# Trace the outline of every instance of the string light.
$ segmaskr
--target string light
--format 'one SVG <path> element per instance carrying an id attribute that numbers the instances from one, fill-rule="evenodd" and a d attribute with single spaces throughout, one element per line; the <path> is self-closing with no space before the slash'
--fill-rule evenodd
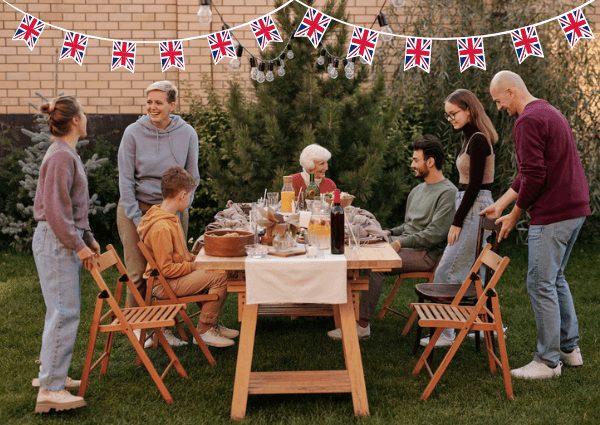
<path id="1" fill-rule="evenodd" d="M 340 59 L 336 58 L 334 60 L 333 58 L 332 68 L 330 74 L 330 75 L 332 79 L 336 79 L 338 76 L 338 72 L 337 68 L 339 64 L 339 60 Z"/>
<path id="2" fill-rule="evenodd" d="M 259 65 L 258 69 L 259 69 L 256 81 L 259 83 L 263 83 L 264 82 L 266 77 L 265 76 L 264 72 L 265 68 L 265 62 L 261 62 Z"/>
<path id="3" fill-rule="evenodd" d="M 393 37 L 392 35 L 393 33 L 389 25 L 387 18 L 383 12 L 380 12 L 377 17 L 379 25 L 380 25 L 380 35 L 382 39 L 382 41 L 387 42 L 391 41 Z"/>
<path id="4" fill-rule="evenodd" d="M 210 24 L 212 21 L 212 12 L 210 6 L 210 0 L 201 0 L 201 4 L 200 8 L 197 13 L 197 17 L 200 24 Z"/>
<path id="5" fill-rule="evenodd" d="M 393 7 L 397 9 L 402 7 L 405 5 L 406 1 L 404 0 L 392 0 L 391 3 Z"/>
<path id="6" fill-rule="evenodd" d="M 317 60 L 318 65 L 324 65 L 325 61 L 324 55 L 325 56 L 327 52 L 325 48 L 322 48 L 320 52 L 320 56 L 319 57 Z"/>
<path id="7" fill-rule="evenodd" d="M 292 46 L 290 42 L 288 42 L 287 47 L 287 58 L 291 60 L 292 59 L 294 58 L 294 54 L 292 48 Z"/>
<path id="8" fill-rule="evenodd" d="M 276 62 L 278 66 L 279 67 L 277 72 L 278 76 L 283 77 L 285 74 L 284 61 L 283 62 L 280 58 L 276 59 Z"/>
<path id="9" fill-rule="evenodd" d="M 270 61 L 267 65 L 266 81 L 271 82 L 274 80 L 273 65 L 272 61 L 271 63 Z"/>
<path id="10" fill-rule="evenodd" d="M 236 57 L 231 60 L 230 62 L 230 66 L 233 71 L 237 71 L 241 68 L 241 63 L 240 58 L 242 57 L 244 48 L 242 45 L 238 45 L 236 52 Z"/>
<path id="11" fill-rule="evenodd" d="M 252 56 L 250 59 L 251 72 L 250 73 L 251 79 L 256 81 L 258 76 L 257 63 L 257 62 L 256 58 Z"/>

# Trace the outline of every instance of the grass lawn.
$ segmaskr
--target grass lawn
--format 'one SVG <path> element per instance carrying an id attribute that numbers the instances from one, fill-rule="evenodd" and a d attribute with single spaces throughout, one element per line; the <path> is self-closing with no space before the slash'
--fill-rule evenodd
<path id="1" fill-rule="evenodd" d="M 467 424 L 559 424 L 600 423 L 600 354 L 598 348 L 600 333 L 600 293 L 597 267 L 600 262 L 600 245 L 579 245 L 574 248 L 566 274 L 572 291 L 579 320 L 584 367 L 564 368 L 560 378 L 542 381 L 513 380 L 515 401 L 507 400 L 501 374 L 490 375 L 485 354 L 476 354 L 473 340 L 465 341 L 428 401 L 418 400 L 429 379 L 425 369 L 416 378 L 411 372 L 418 358 L 411 353 L 415 330 L 404 338 L 399 335 L 406 320 L 389 313 L 383 321 L 373 320 L 371 338 L 360 342 L 371 417 L 354 418 L 350 394 L 318 395 L 271 395 L 249 396 L 246 423 L 251 424 Z M 219 366 L 211 368 L 197 346 L 176 347 L 176 352 L 191 379 L 183 379 L 173 370 L 167 375 L 166 384 L 175 401 L 172 406 L 165 403 L 144 367 L 134 365 L 135 354 L 126 337 L 117 335 L 107 375 L 101 378 L 98 369 L 92 372 L 86 396 L 88 407 L 74 411 L 41 415 L 34 414 L 37 389 L 31 388 L 31 379 L 37 376 L 38 366 L 35 362 L 39 355 L 45 310 L 33 257 L 0 251 L 0 424 L 72 423 L 77 424 L 123 424 L 127 423 L 214 424 L 229 423 L 237 348 L 210 348 Z M 292 321 L 288 318 L 260 318 L 257 328 L 253 370 L 307 370 L 344 368 L 341 342 L 328 339 L 325 332 L 334 326 L 331 318 Z M 527 247 L 505 245 L 501 252 L 511 258 L 511 263 L 497 287 L 507 336 L 510 367 L 519 367 L 531 361 L 536 345 L 535 322 L 525 286 Z M 70 370 L 70 377 L 80 378 L 87 344 L 93 308 L 98 289 L 88 272 L 83 271 L 81 323 Z M 226 304 L 223 318 L 224 324 L 238 329 L 236 295 L 232 294 Z M 416 300 L 411 284 L 406 284 L 396 295 L 396 307 L 406 310 L 409 302 Z M 168 363 L 165 351 L 149 349 L 150 356 L 160 373 Z M 380 306 L 391 289 L 393 278 L 388 276 Z M 437 349 L 436 360 L 440 360 L 446 349 Z"/>

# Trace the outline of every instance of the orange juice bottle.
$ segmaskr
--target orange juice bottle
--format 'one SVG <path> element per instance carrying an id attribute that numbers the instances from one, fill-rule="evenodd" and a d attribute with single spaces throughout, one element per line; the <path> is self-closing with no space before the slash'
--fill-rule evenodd
<path id="1" fill-rule="evenodd" d="M 295 198 L 295 192 L 292 183 L 292 176 L 284 176 L 283 179 L 284 183 L 281 192 L 281 212 L 286 212 L 290 213 L 294 212 L 292 205 Z"/>

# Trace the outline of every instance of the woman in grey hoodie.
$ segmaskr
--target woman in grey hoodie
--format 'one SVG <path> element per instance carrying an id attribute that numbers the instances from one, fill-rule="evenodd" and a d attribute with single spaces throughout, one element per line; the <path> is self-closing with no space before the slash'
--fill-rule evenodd
<path id="1" fill-rule="evenodd" d="M 151 84 L 146 90 L 147 99 L 146 108 L 148 113 L 126 128 L 118 152 L 119 183 L 120 197 L 117 213 L 117 222 L 119 235 L 124 247 L 125 264 L 133 282 L 143 296 L 145 292 L 142 277 L 147 262 L 135 244 L 140 240 L 136 229 L 143 215 L 154 205 L 162 204 L 161 179 L 165 169 L 178 165 L 185 169 L 199 182 L 198 155 L 198 138 L 195 130 L 180 117 L 172 114 L 174 110 L 178 92 L 176 87 L 168 81 L 161 81 Z M 130 307 L 138 305 L 129 292 L 127 298 Z M 187 210 L 181 219 L 187 236 Z M 193 195 L 190 200 L 190 206 L 193 199 Z"/>

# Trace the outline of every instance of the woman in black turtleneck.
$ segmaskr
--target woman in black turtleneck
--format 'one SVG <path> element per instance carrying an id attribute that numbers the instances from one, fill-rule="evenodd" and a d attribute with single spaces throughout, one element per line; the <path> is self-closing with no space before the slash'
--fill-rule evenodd
<path id="1" fill-rule="evenodd" d="M 472 92 L 460 88 L 447 97 L 444 107 L 447 120 L 451 122 L 454 128 L 463 132 L 464 136 L 462 147 L 456 161 L 459 174 L 459 186 L 455 201 L 456 213 L 448 235 L 448 243 L 435 273 L 434 282 L 455 283 L 462 283 L 473 265 L 476 253 L 476 246 L 479 218 L 478 213 L 494 202 L 490 191 L 494 177 L 494 160 L 493 145 L 499 138 L 481 103 Z M 435 346 L 450 346 L 454 338 L 454 329 L 446 329 Z M 421 340 L 421 345 L 427 345 L 429 338 Z"/>

